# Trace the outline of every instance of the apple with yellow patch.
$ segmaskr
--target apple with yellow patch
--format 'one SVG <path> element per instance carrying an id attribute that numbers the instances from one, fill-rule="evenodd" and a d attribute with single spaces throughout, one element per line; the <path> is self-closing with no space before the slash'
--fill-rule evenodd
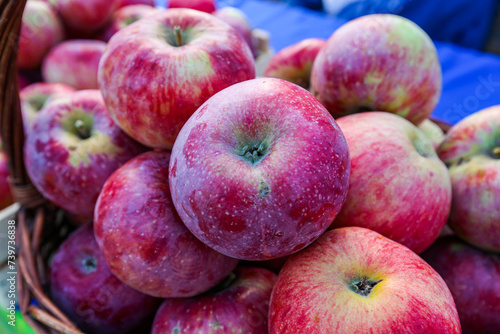
<path id="1" fill-rule="evenodd" d="M 107 178 L 119 167 L 133 157 L 143 152 L 145 148 L 127 136 L 124 132 L 120 130 L 111 118 L 104 104 L 101 94 L 98 90 L 84 90 L 69 94 L 54 101 L 40 112 L 33 123 L 32 130 L 27 135 L 24 151 L 27 172 L 33 183 L 43 196 L 70 213 L 91 219 L 96 201 L 100 191 Z"/>

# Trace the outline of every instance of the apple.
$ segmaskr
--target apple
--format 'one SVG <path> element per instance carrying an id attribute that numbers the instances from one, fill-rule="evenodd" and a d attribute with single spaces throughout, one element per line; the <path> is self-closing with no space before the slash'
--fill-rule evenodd
<path id="1" fill-rule="evenodd" d="M 271 296 L 269 322 L 269 333 L 291 333 L 295 334 L 308 333 L 346 333 L 350 334 L 365 333 L 437 333 L 462 333 L 456 307 L 449 289 L 439 274 L 413 252 L 400 244 L 392 241 L 371 230 L 358 227 L 348 227 L 328 231 L 309 247 L 290 258 L 280 272 Z"/>
<path id="2" fill-rule="evenodd" d="M 429 119 L 425 119 L 422 123 L 419 124 L 418 128 L 430 139 L 435 150 L 436 150 L 444 139 L 445 135 L 443 131 L 439 126 L 439 125 Z"/>
<path id="3" fill-rule="evenodd" d="M 255 78 L 255 65 L 250 49 L 236 30 L 209 14 L 189 9 L 169 9 L 137 22 L 118 31 L 109 42 L 99 66 L 99 84 L 107 106 L 117 124 L 129 135 L 147 146 L 166 149 L 171 149 L 178 133 L 183 125 L 202 103 L 215 93 L 235 83 Z"/>
<path id="4" fill-rule="evenodd" d="M 442 277 L 452 293 L 457 309 L 464 334 L 497 334 L 500 328 L 500 274 L 500 258 L 499 254 L 485 252 L 469 245 L 453 236 L 438 239 L 427 251 L 422 254 L 423 259 L 433 267 Z"/>
<path id="5" fill-rule="evenodd" d="M 49 4 L 39 1 L 27 1 L 22 17 L 21 28 L 18 47 L 17 64 L 18 68 L 22 70 L 30 70 L 38 68 L 41 64 L 44 57 L 51 47 L 63 39 L 64 32 L 62 24 L 54 11 Z"/>
<path id="6" fill-rule="evenodd" d="M 155 1 L 153 0 L 115 0 L 117 3 L 117 8 L 121 8 L 126 6 L 137 5 L 146 5 L 154 7 L 155 5 Z"/>
<path id="7" fill-rule="evenodd" d="M 179 218 L 172 203 L 167 176 L 170 157 L 170 153 L 161 151 L 154 151 L 145 153 L 134 158 L 114 172 L 105 183 L 97 201 L 94 218 L 95 233 L 98 244 L 112 272 L 126 284 L 144 293 L 158 297 L 168 298 L 179 297 L 189 297 L 205 292 L 220 282 L 236 267 L 238 260 L 223 255 L 209 248 L 192 235 Z"/>
<path id="8" fill-rule="evenodd" d="M 216 10 L 215 1 L 216 0 L 169 0 L 168 3 L 168 8 L 187 8 L 196 10 L 208 13 L 212 13 Z"/>
<path id="9" fill-rule="evenodd" d="M 161 306 L 155 317 L 151 334 L 176 333 L 241 333 L 258 334 L 267 333 L 269 302 L 272 289 L 276 280 L 276 274 L 262 268 L 239 267 L 225 279 L 222 283 L 203 295 L 185 299 L 166 299 Z"/>
<path id="10" fill-rule="evenodd" d="M 442 87 L 441 69 L 435 46 L 427 34 L 414 23 L 402 17 L 390 14 L 373 14 L 364 16 L 348 22 L 335 31 L 328 40 L 325 46 L 319 53 L 313 65 L 311 77 L 311 90 L 332 114 L 335 118 L 362 111 L 387 111 L 404 117 L 415 124 L 419 124 L 431 114 L 439 99 Z"/>
<path id="11" fill-rule="evenodd" d="M 40 110 L 46 106 L 50 101 L 58 97 L 64 96 L 75 91 L 73 87 L 60 83 L 53 83 L 40 82 L 29 85 L 20 91 L 20 98 L 21 108 L 24 125 L 25 133 L 29 132 L 35 118 Z"/>
<path id="12" fill-rule="evenodd" d="M 136 155 L 144 151 L 144 147 L 134 141 L 119 129 L 110 117 L 102 99 L 100 92 L 96 90 L 86 90 L 73 93 L 54 101 L 40 111 L 33 124 L 32 131 L 27 134 L 24 150 L 24 156 L 27 172 L 33 183 L 42 195 L 57 205 L 73 214 L 90 218 L 93 216 L 95 203 L 100 191 L 106 180 L 116 169 Z"/>
<path id="13" fill-rule="evenodd" d="M 144 328 L 151 325 L 154 315 L 160 304 L 161 300 L 139 292 L 123 283 L 113 275 L 100 252 L 95 239 L 92 224 L 87 224 L 80 227 L 67 238 L 56 252 L 50 264 L 50 291 L 53 302 L 83 331 L 97 334 L 112 333 L 130 333 Z"/>
<path id="14" fill-rule="evenodd" d="M 13 201 L 9 181 L 9 173 L 7 161 L 7 157 L 3 151 L 1 137 L 0 140 L 0 211 L 13 203 Z"/>
<path id="15" fill-rule="evenodd" d="M 283 79 L 294 83 L 306 89 L 310 89 L 310 82 L 313 63 L 317 55 L 327 42 L 323 39 L 317 38 L 309 38 L 287 47 L 275 54 L 270 61 L 265 69 L 264 76 Z"/>
<path id="16" fill-rule="evenodd" d="M 110 19 L 112 14 L 117 6 L 117 0 L 50 0 L 51 4 L 55 7 L 66 25 L 73 31 L 85 34 L 95 32 L 104 26 Z"/>
<path id="17" fill-rule="evenodd" d="M 351 170 L 349 190 L 346 202 L 338 216 L 333 222 L 331 227 L 359 226 L 371 229 L 419 253 L 425 250 L 436 240 L 445 224 L 449 214 L 451 202 L 451 186 L 447 168 L 439 159 L 429 139 L 415 126 L 404 118 L 385 112 L 366 112 L 338 118 L 337 121 L 347 140 L 351 157 Z"/>
<path id="18" fill-rule="evenodd" d="M 235 7 L 228 6 L 217 10 L 211 14 L 225 22 L 238 31 L 247 43 L 251 49 L 255 59 L 257 55 L 257 51 L 254 47 L 252 31 L 250 27 L 248 19 L 245 13 L 241 10 Z"/>
<path id="19" fill-rule="evenodd" d="M 120 8 L 114 12 L 111 20 L 108 24 L 104 30 L 102 34 L 102 39 L 107 42 L 117 31 L 143 18 L 158 12 L 158 9 L 147 5 L 131 5 Z"/>
<path id="20" fill-rule="evenodd" d="M 475 113 L 465 118 L 451 128 L 438 150 L 439 157 L 449 166 L 453 196 L 450 217 L 448 224 L 457 235 L 472 244 L 486 250 L 500 252 L 500 106 L 494 106 Z"/>
<path id="21" fill-rule="evenodd" d="M 42 68 L 42 74 L 45 81 L 50 82 L 64 83 L 73 87 L 78 90 L 87 89 L 98 89 L 97 73 L 100 59 L 103 54 L 106 47 L 106 43 L 102 41 L 92 40 L 69 40 L 59 44 L 52 49 L 44 60 Z"/>
<path id="22" fill-rule="evenodd" d="M 308 91 L 287 81 L 271 78 L 260 78 L 236 84 L 216 94 L 198 109 L 183 127 L 172 150 L 169 175 L 170 187 L 174 204 L 181 219 L 195 236 L 210 247 L 228 256 L 246 260 L 265 260 L 285 256 L 302 249 L 318 238 L 328 227 L 339 211 L 345 200 L 348 187 L 350 165 L 348 148 L 345 138 L 331 115 Z"/>

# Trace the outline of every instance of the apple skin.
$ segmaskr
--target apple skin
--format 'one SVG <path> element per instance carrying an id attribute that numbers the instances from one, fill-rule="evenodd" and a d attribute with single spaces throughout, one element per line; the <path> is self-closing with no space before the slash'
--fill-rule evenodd
<path id="1" fill-rule="evenodd" d="M 50 0 L 51 4 L 56 8 L 65 25 L 69 27 L 72 31 L 84 34 L 92 33 L 103 27 L 109 20 L 117 5 L 117 0 Z"/>
<path id="2" fill-rule="evenodd" d="M 269 322 L 269 333 L 292 333 L 296 334 L 309 333 L 344 333 L 355 334 L 368 333 L 461 333 L 459 319 L 453 298 L 445 283 L 435 270 L 409 249 L 373 231 L 358 227 L 348 227 L 328 231 L 308 248 L 292 256 L 281 270 L 271 296 Z M 365 276 L 374 286 L 372 290 L 365 290 L 365 295 L 355 292 L 356 284 L 361 284 Z"/>
<path id="3" fill-rule="evenodd" d="M 359 226 L 371 229 L 419 253 L 429 247 L 438 237 L 448 218 L 451 202 L 451 186 L 447 168 L 439 159 L 429 139 L 415 126 L 403 118 L 386 112 L 367 112 L 339 118 L 337 121 L 347 140 L 351 156 L 351 170 L 349 190 L 346 202 L 338 216 L 333 222 L 331 227 Z"/>
<path id="4" fill-rule="evenodd" d="M 104 30 L 102 34 L 102 40 L 108 42 L 113 35 L 118 31 L 123 28 L 143 18 L 158 12 L 158 9 L 147 5 L 130 5 L 117 9 L 113 14 L 111 20 Z"/>
<path id="5" fill-rule="evenodd" d="M 42 195 L 57 205 L 73 214 L 85 217 L 92 218 L 95 204 L 100 191 L 106 180 L 116 169 L 136 155 L 145 151 L 144 147 L 134 141 L 119 129 L 110 117 L 105 107 L 100 92 L 96 90 L 86 90 L 73 93 L 52 102 L 37 115 L 32 127 L 32 131 L 27 134 L 24 151 L 25 163 L 28 174 L 33 183 Z M 84 130 L 91 135 L 86 139 L 80 138 L 75 124 L 78 120 L 82 121 Z"/>
<path id="6" fill-rule="evenodd" d="M 225 22 L 238 31 L 245 40 L 251 49 L 255 59 L 257 55 L 257 51 L 254 46 L 252 32 L 246 14 L 241 10 L 235 7 L 228 6 L 219 9 L 211 14 Z"/>
<path id="7" fill-rule="evenodd" d="M 500 327 L 500 283 L 500 258 L 498 254 L 483 251 L 467 244 L 455 236 L 448 236 L 437 240 L 430 248 L 420 256 L 437 271 L 447 284 L 454 298 L 464 334 L 497 334 Z"/>
<path id="8" fill-rule="evenodd" d="M 8 180 L 9 176 L 8 164 L 7 163 L 7 158 L 2 148 L 2 142 L 0 137 L 0 210 L 4 209 L 13 203 L 13 200 L 11 192 L 10 185 Z"/>
<path id="9" fill-rule="evenodd" d="M 438 124 L 429 119 L 427 119 L 418 125 L 419 129 L 430 139 L 435 150 L 437 150 L 439 146 L 445 138 L 445 134 Z"/>
<path id="10" fill-rule="evenodd" d="M 74 321 L 81 330 L 97 334 L 114 333 L 140 333 L 146 327 L 151 325 L 155 313 L 161 303 L 161 300 L 139 292 L 123 283 L 111 272 L 102 255 L 95 239 L 92 224 L 86 224 L 75 231 L 63 243 L 55 254 L 50 266 L 50 289 L 52 299 L 70 319 Z"/>
<path id="11" fill-rule="evenodd" d="M 99 62 L 103 54 L 106 47 L 106 43 L 102 41 L 92 40 L 70 40 L 61 43 L 54 47 L 43 61 L 42 72 L 43 77 L 46 82 L 64 83 L 73 87 L 78 90 L 89 89 L 99 89 L 97 77 Z"/>
<path id="12" fill-rule="evenodd" d="M 29 132 L 32 125 L 39 111 L 47 105 L 52 100 L 58 97 L 61 97 L 71 93 L 76 92 L 74 88 L 65 84 L 59 83 L 53 83 L 40 82 L 29 85 L 20 91 L 20 100 L 25 132 Z"/>
<path id="13" fill-rule="evenodd" d="M 62 40 L 64 35 L 62 23 L 50 5 L 40 1 L 27 1 L 23 14 L 18 48 L 17 63 L 18 68 L 22 70 L 30 70 L 38 68 L 41 64 L 44 57 L 53 45 Z"/>
<path id="14" fill-rule="evenodd" d="M 109 42 L 99 66 L 99 83 L 107 106 L 114 119 L 125 132 L 146 146 L 171 150 L 176 137 L 182 126 L 201 104 L 218 91 L 238 82 L 255 78 L 255 66 L 251 51 L 238 32 L 225 23 L 208 14 L 190 9 L 169 9 L 137 22 L 117 32 Z M 179 47 L 175 45 L 174 26 L 180 27 L 183 45 Z"/>
<path id="15" fill-rule="evenodd" d="M 260 78 L 236 84 L 216 94 L 197 110 L 182 129 L 172 151 L 169 178 L 173 202 L 182 220 L 195 236 L 210 247 L 229 256 L 246 260 L 265 260 L 285 256 L 304 248 L 320 236 L 328 227 L 340 210 L 345 200 L 348 187 L 350 163 L 347 143 L 335 121 L 328 112 L 310 93 L 298 86 L 283 80 L 271 78 Z M 244 156 L 245 146 L 254 147 L 262 146 L 262 150 L 250 149 L 258 158 L 253 162 Z"/>
<path id="16" fill-rule="evenodd" d="M 311 90 L 332 114 L 335 118 L 361 111 L 385 111 L 397 114 L 406 118 L 414 124 L 419 124 L 431 114 L 439 99 L 442 87 L 441 69 L 435 46 L 427 34 L 413 22 L 399 16 L 388 14 L 374 14 L 364 16 L 346 23 L 334 32 L 318 55 L 313 65 L 311 77 Z"/>
<path id="17" fill-rule="evenodd" d="M 155 1 L 153 0 L 115 0 L 117 3 L 117 8 L 121 8 L 126 6 L 137 5 L 147 5 L 153 7 L 155 7 Z"/>
<path id="18" fill-rule="evenodd" d="M 213 0 L 169 0 L 168 3 L 168 8 L 187 8 L 196 10 L 204 12 L 211 14 L 212 13 L 216 10 L 215 1 Z"/>
<path id="19" fill-rule="evenodd" d="M 500 106 L 494 106 L 475 113 L 465 118 L 451 128 L 438 150 L 439 157 L 448 165 L 451 179 L 453 196 L 450 217 L 448 224 L 457 235 L 473 245 L 486 250 L 500 252 Z"/>
<path id="20" fill-rule="evenodd" d="M 272 289 L 276 280 L 276 274 L 262 268 L 239 267 L 223 282 L 212 290 L 202 295 L 187 299 L 166 299 L 156 314 L 151 334 L 174 333 L 203 333 L 207 334 L 218 333 L 224 334 L 237 333 L 262 334 L 267 333 L 269 302 Z"/>
<path id="21" fill-rule="evenodd" d="M 310 89 L 310 80 L 313 63 L 317 55 L 327 42 L 323 39 L 317 38 L 310 38 L 289 46 L 283 49 L 273 56 L 268 65 L 263 76 L 283 79 L 294 83 L 306 89 Z"/>
<path id="22" fill-rule="evenodd" d="M 103 187 L 96 204 L 94 220 L 96 239 L 112 272 L 126 284 L 144 293 L 162 298 L 189 297 L 205 292 L 220 282 L 236 267 L 238 260 L 223 255 L 209 248 L 192 235 L 179 218 L 172 203 L 167 176 L 170 153 L 161 151 L 151 151 L 135 157 L 112 174 Z"/>

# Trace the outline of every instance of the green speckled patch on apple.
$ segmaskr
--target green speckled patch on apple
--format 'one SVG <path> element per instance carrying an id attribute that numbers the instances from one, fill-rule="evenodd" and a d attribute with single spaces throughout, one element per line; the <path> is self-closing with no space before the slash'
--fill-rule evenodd
<path id="1" fill-rule="evenodd" d="M 93 133 L 91 137 L 85 140 L 83 140 L 72 134 L 66 133 L 63 135 L 67 137 L 62 140 L 65 142 L 70 153 L 68 160 L 72 166 L 77 167 L 79 166 L 88 167 L 90 163 L 90 159 L 89 155 L 100 152 L 104 152 L 110 159 L 117 154 L 123 151 L 121 148 L 112 144 L 112 139 L 104 133 Z"/>

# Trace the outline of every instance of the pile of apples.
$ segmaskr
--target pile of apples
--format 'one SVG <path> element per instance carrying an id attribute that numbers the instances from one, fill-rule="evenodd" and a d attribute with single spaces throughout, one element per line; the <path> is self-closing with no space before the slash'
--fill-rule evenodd
<path id="1" fill-rule="evenodd" d="M 86 333 L 455 333 L 499 333 L 500 327 L 500 105 L 475 113 L 451 128 L 446 135 L 428 119 L 439 99 L 442 85 L 441 70 L 433 42 L 416 24 L 395 15 L 370 15 L 351 21 L 334 32 L 328 41 L 313 38 L 291 46 L 274 55 L 262 78 L 255 78 L 255 58 L 258 54 L 245 15 L 234 7 L 216 10 L 212 0 L 170 1 L 170 8 L 162 11 L 135 1 L 74 0 L 28 1 L 23 20 L 18 63 L 23 71 L 40 68 L 44 81 L 25 87 L 20 94 L 26 136 L 25 161 L 29 177 L 44 196 L 69 214 L 78 229 L 62 244 L 51 261 L 50 297 Z M 453 235 L 438 238 L 448 223 Z M 44 24 L 29 25 L 44 15 Z"/>

